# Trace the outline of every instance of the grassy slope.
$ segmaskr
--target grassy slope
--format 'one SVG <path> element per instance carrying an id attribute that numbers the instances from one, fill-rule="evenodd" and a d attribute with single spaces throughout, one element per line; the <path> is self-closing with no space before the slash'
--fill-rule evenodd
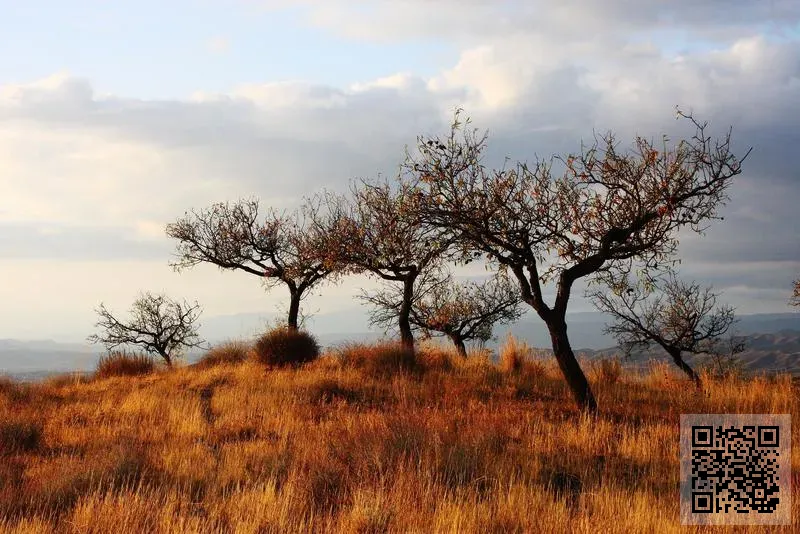
<path id="1" fill-rule="evenodd" d="M 591 371 L 602 413 L 595 422 L 578 415 L 554 366 L 529 361 L 517 372 L 505 372 L 481 358 L 448 366 L 448 359 L 431 352 L 424 368 L 412 373 L 386 373 L 365 354 L 363 362 L 343 365 L 328 357 L 298 370 L 268 371 L 254 363 L 183 368 L 142 377 L 112 378 L 87 382 L 54 381 L 30 386 L 0 382 L 0 532 L 516 532 L 688 532 L 678 524 L 678 427 L 680 413 L 796 413 L 798 392 L 789 379 L 709 383 L 705 394 L 697 394 L 684 379 L 660 367 L 644 378 Z M 800 490 L 800 455 L 794 454 L 794 489 Z M 795 444 L 800 424 L 792 423 Z"/>

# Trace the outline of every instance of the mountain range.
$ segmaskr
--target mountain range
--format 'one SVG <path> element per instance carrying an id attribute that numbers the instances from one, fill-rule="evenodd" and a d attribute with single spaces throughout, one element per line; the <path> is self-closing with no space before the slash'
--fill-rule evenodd
<path id="1" fill-rule="evenodd" d="M 773 313 L 766 314 L 740 315 L 734 331 L 739 335 L 747 336 L 747 350 L 741 356 L 747 370 L 784 370 L 800 375 L 800 313 Z M 71 371 L 87 371 L 93 369 L 102 350 L 100 346 L 93 346 L 82 343 L 63 343 L 47 339 L 32 340 L 0 339 L 0 373 L 22 378 Z M 310 317 L 305 327 L 314 334 L 324 348 L 348 341 L 373 341 L 384 337 L 383 333 L 369 329 L 367 312 L 362 307 Z M 576 353 L 590 359 L 610 356 L 618 353 L 613 338 L 602 332 L 609 317 L 599 312 L 568 313 L 569 336 Z M 202 322 L 200 334 L 212 344 L 231 339 L 253 338 L 280 318 L 275 314 L 237 314 L 211 317 Z M 534 347 L 550 347 L 550 340 L 545 325 L 529 313 L 514 325 L 497 327 L 495 339 L 486 345 L 494 349 L 510 333 Z M 663 358 L 664 354 L 655 348 L 638 355 L 638 360 Z M 195 352 L 186 355 L 189 361 L 196 359 L 201 353 Z"/>

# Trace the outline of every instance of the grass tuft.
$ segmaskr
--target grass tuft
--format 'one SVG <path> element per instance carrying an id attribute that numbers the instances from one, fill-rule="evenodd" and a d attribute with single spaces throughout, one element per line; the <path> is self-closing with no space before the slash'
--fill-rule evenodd
<path id="1" fill-rule="evenodd" d="M 103 379 L 111 377 L 125 377 L 146 375 L 152 373 L 156 368 L 156 364 L 152 357 L 143 354 L 131 353 L 124 351 L 115 351 L 100 358 L 94 376 L 97 379 Z"/>
<path id="2" fill-rule="evenodd" d="M 205 353 L 197 363 L 199 367 L 210 367 L 225 364 L 240 364 L 247 360 L 254 353 L 253 348 L 249 343 L 242 341 L 229 341 L 215 346 Z"/>

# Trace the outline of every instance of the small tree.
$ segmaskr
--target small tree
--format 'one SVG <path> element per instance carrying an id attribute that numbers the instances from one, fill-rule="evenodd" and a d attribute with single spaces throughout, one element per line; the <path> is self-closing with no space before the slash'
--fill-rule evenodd
<path id="1" fill-rule="evenodd" d="M 161 356 L 168 366 L 172 365 L 173 359 L 182 355 L 183 348 L 202 347 L 204 342 L 198 335 L 196 323 L 202 311 L 198 303 L 177 302 L 161 294 L 155 295 L 148 292 L 140 295 L 133 303 L 130 313 L 131 317 L 127 322 L 123 322 L 114 317 L 102 303 L 96 311 L 100 318 L 96 325 L 104 331 L 99 334 L 93 334 L 86 339 L 93 343 L 102 343 L 108 351 L 120 346 L 135 345 L 143 347 L 147 352 Z"/>
<path id="2" fill-rule="evenodd" d="M 420 189 L 423 221 L 443 229 L 459 244 L 463 255 L 479 253 L 510 270 L 518 280 L 522 300 L 531 306 L 548 327 L 555 357 L 579 407 L 593 413 L 598 408 L 589 384 L 572 350 L 567 331 L 566 313 L 573 285 L 582 278 L 609 271 L 628 272 L 637 261 L 647 272 L 670 260 L 676 252 L 678 230 L 688 227 L 702 233 L 705 222 L 716 217 L 717 208 L 727 200 L 726 192 L 746 156 L 740 159 L 730 151 L 730 134 L 713 142 L 706 132 L 707 125 L 679 112 L 695 129 L 694 136 L 670 148 L 666 136 L 662 147 L 638 136 L 630 151 L 621 151 L 613 133 L 606 134 L 574 155 L 489 171 L 481 164 L 487 138 L 467 129 L 457 113 L 448 137 L 419 137 L 416 153 L 409 153 L 404 165 L 406 182 Z M 551 304 L 545 301 L 543 284 L 555 281 L 555 299 Z M 557 175 L 552 166 L 562 167 Z"/>
<path id="3" fill-rule="evenodd" d="M 734 309 L 729 306 L 716 306 L 717 295 L 709 288 L 702 288 L 695 282 L 685 283 L 670 272 L 663 282 L 657 285 L 642 282 L 632 283 L 628 277 L 608 282 L 613 292 L 595 291 L 589 295 L 600 310 L 612 315 L 614 322 L 606 328 L 606 332 L 614 336 L 625 353 L 629 355 L 635 348 L 647 348 L 653 344 L 662 347 L 682 371 L 700 388 L 702 384 L 700 377 L 684 359 L 684 353 L 709 355 L 718 367 L 745 349 L 743 341 L 732 336 L 726 340 L 722 338 L 735 322 Z"/>
<path id="4" fill-rule="evenodd" d="M 263 222 L 259 221 L 259 206 L 257 200 L 241 200 L 233 204 L 219 202 L 202 211 L 193 211 L 165 228 L 167 235 L 177 240 L 177 261 L 171 265 L 177 270 L 193 267 L 201 263 L 210 263 L 224 270 L 239 270 L 261 278 L 268 289 L 281 282 L 288 288 L 290 295 L 287 326 L 297 331 L 301 300 L 321 281 L 335 271 L 334 265 L 313 253 L 319 249 L 316 242 L 326 230 L 327 221 L 317 214 L 313 204 L 307 204 L 302 211 L 286 216 L 270 210 Z M 307 225 L 310 215 L 314 218 L 316 225 Z"/>
<path id="5" fill-rule="evenodd" d="M 369 182 L 362 180 L 352 185 L 352 198 L 329 193 L 322 197 L 328 208 L 329 219 L 337 222 L 326 231 L 327 241 L 321 241 L 326 252 L 335 256 L 329 262 L 345 266 L 352 273 L 369 273 L 389 282 L 399 284 L 400 297 L 395 317 L 399 330 L 402 344 L 413 353 L 414 343 L 411 320 L 411 312 L 417 278 L 430 269 L 435 269 L 449 248 L 449 242 L 444 239 L 438 229 L 422 222 L 419 215 L 419 198 L 415 190 L 401 184 L 393 189 L 388 182 Z"/>
<path id="6" fill-rule="evenodd" d="M 434 273 L 422 277 L 413 299 L 409 319 L 412 327 L 421 330 L 425 336 L 446 335 L 453 343 L 461 356 L 467 356 L 466 342 L 472 340 L 485 342 L 491 339 L 494 325 L 499 322 L 512 322 L 522 315 L 519 291 L 507 276 L 499 274 L 485 283 L 468 282 L 456 283 L 449 272 L 444 274 Z M 395 321 L 402 306 L 402 299 L 396 287 L 391 287 L 373 294 L 365 294 L 363 298 L 377 307 L 372 315 L 372 323 L 386 326 Z"/>

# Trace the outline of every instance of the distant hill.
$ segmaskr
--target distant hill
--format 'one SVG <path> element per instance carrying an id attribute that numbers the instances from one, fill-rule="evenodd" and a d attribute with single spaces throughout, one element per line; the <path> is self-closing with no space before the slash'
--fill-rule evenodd
<path id="1" fill-rule="evenodd" d="M 736 329 L 739 334 L 748 336 L 748 349 L 742 356 L 748 369 L 787 370 L 800 375 L 800 313 L 740 315 Z M 47 373 L 93 369 L 102 350 L 98 347 L 77 343 L 62 343 L 49 340 L 28 340 L 0 339 L 0 374 L 37 377 Z M 369 330 L 367 311 L 362 307 L 329 314 L 320 314 L 309 319 L 307 326 L 317 337 L 323 348 L 350 341 L 372 341 L 382 338 L 383 333 Z M 587 358 L 607 357 L 618 353 L 613 338 L 602 333 L 608 318 L 600 312 L 570 313 L 568 319 L 570 340 L 576 352 Z M 275 320 L 276 314 L 238 314 L 204 319 L 201 332 L 205 338 L 215 343 L 229 339 L 252 338 Z M 495 349 L 509 332 L 534 347 L 544 347 L 540 350 L 547 354 L 550 340 L 545 324 L 528 313 L 519 323 L 497 330 L 495 339 L 486 346 Z M 640 356 L 640 361 L 665 358 L 661 351 L 654 349 Z M 192 361 L 199 356 L 198 352 L 188 354 L 188 360 Z"/>
<path id="2" fill-rule="evenodd" d="M 747 335 L 747 349 L 739 355 L 746 371 L 751 373 L 760 372 L 770 373 L 779 372 L 787 372 L 800 376 L 800 330 L 784 330 L 777 333 L 755 334 Z M 659 347 L 653 347 L 648 350 L 635 353 L 628 359 L 623 359 L 623 364 L 635 367 L 641 367 L 653 361 L 659 361 L 672 362 L 671 358 Z M 576 355 L 580 358 L 592 360 L 614 357 L 619 357 L 621 353 L 618 347 L 610 347 L 603 349 L 581 349 L 576 351 Z M 696 365 L 706 361 L 708 357 L 703 355 L 693 356 L 687 354 L 686 359 L 690 365 Z M 537 353 L 544 354 L 552 354 L 551 349 L 537 349 Z"/>

